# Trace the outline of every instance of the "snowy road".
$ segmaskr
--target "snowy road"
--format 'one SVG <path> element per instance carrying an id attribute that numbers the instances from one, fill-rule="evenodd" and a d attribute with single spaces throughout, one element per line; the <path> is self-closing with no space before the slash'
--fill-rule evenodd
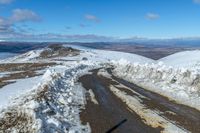
<path id="1" fill-rule="evenodd" d="M 107 132 L 112 131 L 116 133 L 130 132 L 139 133 L 146 133 L 167 132 L 180 133 L 185 132 L 200 133 L 200 112 L 192 108 L 182 105 L 176 103 L 167 99 L 167 98 L 155 93 L 146 90 L 128 82 L 124 80 L 118 78 L 112 75 L 111 69 L 107 69 L 103 72 L 99 69 L 92 71 L 92 74 L 88 74 L 83 76 L 79 78 L 79 82 L 81 82 L 84 88 L 88 91 L 87 98 L 87 103 L 85 109 L 80 113 L 83 124 L 89 123 L 91 128 L 92 132 L 97 133 Z"/>

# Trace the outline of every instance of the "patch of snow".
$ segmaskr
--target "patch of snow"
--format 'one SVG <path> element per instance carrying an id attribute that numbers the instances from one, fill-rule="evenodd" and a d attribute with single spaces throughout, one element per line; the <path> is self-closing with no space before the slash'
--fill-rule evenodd
<path id="1" fill-rule="evenodd" d="M 108 78 L 111 78 L 111 75 L 104 69 L 100 69 L 97 74 Z"/>
<path id="2" fill-rule="evenodd" d="M 88 90 L 91 100 L 93 103 L 98 105 L 99 104 L 95 97 L 95 95 L 93 91 L 92 90 L 91 88 L 89 91 Z"/>
<path id="3" fill-rule="evenodd" d="M 0 89 L 0 108 L 8 106 L 10 101 L 12 102 L 11 99 L 23 94 L 28 93 L 26 92 L 31 90 L 30 89 L 39 83 L 41 78 L 40 76 L 36 77 L 23 79 L 20 79 L 16 80 L 16 82 L 5 86 Z"/>

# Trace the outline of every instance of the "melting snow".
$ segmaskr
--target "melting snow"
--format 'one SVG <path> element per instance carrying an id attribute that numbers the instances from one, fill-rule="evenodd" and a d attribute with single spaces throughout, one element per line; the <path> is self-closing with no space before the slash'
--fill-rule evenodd
<path id="1" fill-rule="evenodd" d="M 9 132 L 18 132 L 21 127 L 21 131 L 44 132 L 54 133 L 55 132 L 90 132 L 89 125 L 83 126 L 80 121 L 79 114 L 80 108 L 84 106 L 85 101 L 84 90 L 80 85 L 76 83 L 77 78 L 92 69 L 105 66 L 107 64 L 116 66 L 114 71 L 116 75 L 124 79 L 137 84 L 143 87 L 164 95 L 184 104 L 200 109 L 200 92 L 199 88 L 200 84 L 200 75 L 198 66 L 200 54 L 199 51 L 184 52 L 169 56 L 158 61 L 156 61 L 138 55 L 120 52 L 97 50 L 90 49 L 79 47 L 82 50 L 79 56 L 70 57 L 54 58 L 59 65 L 51 67 L 46 71 L 44 75 L 31 78 L 17 80 L 17 82 L 6 86 L 0 89 L 0 119 L 6 122 L 8 114 L 15 116 L 25 116 L 28 118 L 26 125 L 20 124 L 5 130 Z M 51 62 L 53 59 L 40 60 L 36 58 L 40 55 L 42 50 L 36 50 L 5 60 L 1 61 L 1 63 L 40 61 Z M 129 101 L 135 100 L 129 97 L 126 97 L 121 93 L 116 92 L 116 94 Z M 95 99 L 92 92 L 90 92 L 91 97 L 95 103 L 99 103 Z M 98 74 L 107 74 L 103 71 Z M 83 57 L 88 59 L 83 61 Z M 8 118 L 12 118 L 9 115 Z"/>

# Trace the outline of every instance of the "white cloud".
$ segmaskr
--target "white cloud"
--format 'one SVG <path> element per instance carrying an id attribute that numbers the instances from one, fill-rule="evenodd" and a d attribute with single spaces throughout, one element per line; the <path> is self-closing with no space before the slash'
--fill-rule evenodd
<path id="1" fill-rule="evenodd" d="M 150 20 L 155 20 L 159 18 L 160 16 L 158 14 L 152 13 L 147 13 L 145 17 Z"/>
<path id="2" fill-rule="evenodd" d="M 200 4 L 200 0 L 193 0 L 194 3 Z"/>
<path id="3" fill-rule="evenodd" d="M 10 39 L 14 40 L 27 41 L 72 41 L 89 42 L 95 42 L 108 41 L 112 41 L 116 39 L 112 37 L 101 36 L 93 34 L 79 35 L 74 35 L 58 34 L 49 33 L 45 34 L 38 34 L 16 33 L 12 33 L 8 35 L 4 34 L 0 34 L 0 39 L 6 40 L 10 40 Z"/>
<path id="4" fill-rule="evenodd" d="M 12 31 L 11 29 L 13 28 L 11 28 L 12 24 L 8 19 L 0 17 L 0 33 L 8 33 Z"/>
<path id="5" fill-rule="evenodd" d="M 95 16 L 90 14 L 86 14 L 85 17 L 85 19 L 96 22 L 100 22 L 100 19 Z"/>
<path id="6" fill-rule="evenodd" d="M 0 0 L 0 4 L 9 4 L 13 2 L 15 0 Z"/>
<path id="7" fill-rule="evenodd" d="M 3 34 L 7 34 L 11 33 L 9 34 L 16 32 L 16 29 L 14 28 L 15 24 L 23 22 L 32 21 L 36 21 L 40 20 L 40 18 L 37 14 L 30 10 L 24 9 L 15 9 L 14 11 L 13 9 L 12 15 L 10 17 L 6 18 L 0 17 L 0 33 Z"/>
<path id="8" fill-rule="evenodd" d="M 34 12 L 30 10 L 26 9 L 17 9 L 13 10 L 13 13 L 11 17 L 10 16 L 11 21 L 16 22 L 31 21 L 36 21 L 40 20 L 40 17 Z"/>

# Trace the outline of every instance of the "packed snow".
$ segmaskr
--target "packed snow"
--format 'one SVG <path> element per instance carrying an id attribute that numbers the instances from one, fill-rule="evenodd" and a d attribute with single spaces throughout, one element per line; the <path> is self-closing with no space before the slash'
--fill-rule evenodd
<path id="1" fill-rule="evenodd" d="M 199 90 L 200 82 L 200 76 L 199 78 L 200 73 L 197 71 L 188 69 L 180 68 L 175 68 L 164 65 L 161 62 L 157 63 L 147 64 L 133 63 L 128 61 L 120 60 L 122 61 L 114 62 L 114 63 L 116 67 L 114 71 L 114 74 L 119 77 L 135 84 L 144 88 L 155 92 L 163 95 L 182 104 L 185 104 L 192 107 L 196 108 L 200 111 L 200 88 Z"/>

